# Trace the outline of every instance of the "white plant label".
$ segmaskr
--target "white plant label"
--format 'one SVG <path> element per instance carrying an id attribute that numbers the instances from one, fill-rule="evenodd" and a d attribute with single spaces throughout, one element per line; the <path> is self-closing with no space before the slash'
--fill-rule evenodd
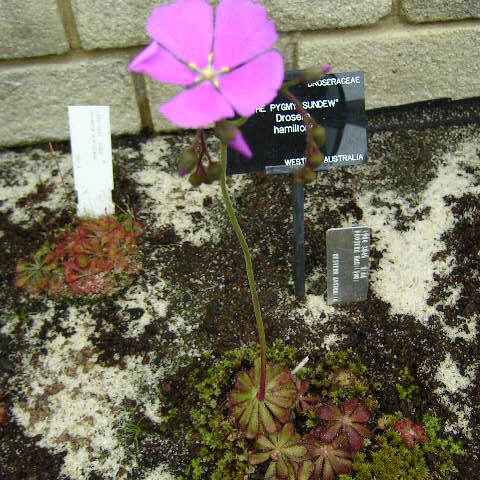
<path id="1" fill-rule="evenodd" d="M 74 182 L 78 198 L 77 211 L 78 216 L 98 217 L 102 215 L 114 213 L 114 205 L 112 201 L 111 194 L 113 187 L 113 178 L 112 157 L 109 106 L 68 106 L 68 112 L 72 155 Z"/>

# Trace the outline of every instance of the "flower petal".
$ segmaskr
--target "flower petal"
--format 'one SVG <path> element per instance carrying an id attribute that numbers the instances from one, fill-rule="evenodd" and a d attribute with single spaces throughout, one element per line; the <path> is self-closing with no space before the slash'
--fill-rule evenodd
<path id="1" fill-rule="evenodd" d="M 182 127 L 189 128 L 199 128 L 224 118 L 229 118 L 234 116 L 234 112 L 229 104 L 221 94 L 212 86 L 210 82 L 205 81 L 194 87 L 184 90 L 166 103 L 160 106 L 159 111 L 167 117 L 172 122 Z"/>
<path id="2" fill-rule="evenodd" d="M 146 27 L 151 37 L 179 58 L 187 63 L 191 62 L 195 63 L 197 67 L 202 68 L 206 67 L 208 63 L 208 56 L 212 48 L 213 34 L 213 11 L 211 6 L 203 0 L 177 0 L 176 2 L 166 5 L 161 5 L 155 8 L 148 19 Z"/>
<path id="3" fill-rule="evenodd" d="M 253 60 L 229 73 L 219 76 L 219 89 L 239 114 L 245 116 L 249 116 L 253 114 L 257 107 L 270 103 L 275 98 L 283 80 L 284 73 L 282 56 L 276 51 L 270 51 Z"/>
<path id="4" fill-rule="evenodd" d="M 274 22 L 268 19 L 266 9 L 261 5 L 248 0 L 222 0 L 217 8 L 214 40 L 214 67 L 218 70 L 223 67 L 233 68 L 249 60 L 272 47 L 277 38 Z"/>
<path id="5" fill-rule="evenodd" d="M 184 85 L 193 84 L 197 74 L 178 60 L 156 42 L 152 42 L 133 59 L 128 68 L 133 71 L 146 74 L 161 82 Z"/>
<path id="6" fill-rule="evenodd" d="M 236 129 L 235 132 L 235 138 L 231 141 L 229 142 L 229 146 L 232 148 L 236 150 L 248 158 L 252 158 L 252 153 L 248 145 L 240 131 L 240 130 Z"/>

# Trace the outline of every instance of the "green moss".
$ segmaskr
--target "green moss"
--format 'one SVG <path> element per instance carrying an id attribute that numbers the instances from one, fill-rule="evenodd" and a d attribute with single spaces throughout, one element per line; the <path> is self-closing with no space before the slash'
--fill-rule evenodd
<path id="1" fill-rule="evenodd" d="M 457 470 L 454 464 L 454 457 L 458 455 L 465 455 L 460 441 L 456 441 L 450 436 L 442 439 L 439 435 L 441 428 L 441 419 L 434 415 L 428 413 L 423 416 L 423 423 L 429 440 L 422 445 L 424 452 L 435 459 L 432 464 L 432 470 L 437 474 L 437 478 L 446 478 L 447 473 L 455 473 Z"/>
<path id="2" fill-rule="evenodd" d="M 308 365 L 301 373 L 301 377 L 309 379 L 313 390 L 318 395 L 332 399 L 335 403 L 348 398 L 356 397 L 362 400 L 370 410 L 375 411 L 378 407 L 378 403 L 371 393 L 372 386 L 365 375 L 366 368 L 359 358 L 350 348 L 346 350 L 329 351 L 321 362 L 318 362 L 313 365 Z M 342 369 L 351 372 L 355 377 L 353 384 L 349 386 L 338 386 L 332 380 L 333 374 Z"/>
<path id="3" fill-rule="evenodd" d="M 399 376 L 400 382 L 396 383 L 396 387 L 400 400 L 406 400 L 410 401 L 417 395 L 419 390 L 414 378 L 409 371 L 408 366 L 405 366 L 401 371 Z"/>
<path id="4" fill-rule="evenodd" d="M 407 448 L 399 434 L 394 429 L 390 427 L 383 433 L 375 437 L 375 441 L 368 450 L 368 452 L 358 452 L 355 456 L 353 466 L 353 476 L 341 475 L 339 480 L 370 480 L 374 479 L 381 480 L 427 480 L 431 477 L 421 447 L 417 444 L 411 449 Z"/>
<path id="5" fill-rule="evenodd" d="M 454 456 L 464 454 L 460 442 L 455 442 L 452 437 L 442 438 L 438 435 L 441 429 L 441 419 L 431 414 L 424 415 L 423 422 L 429 440 L 423 443 L 416 443 L 412 449 L 408 448 L 399 434 L 393 427 L 396 422 L 402 418 L 402 413 L 397 413 L 383 416 L 379 421 L 386 427 L 384 432 L 374 437 L 367 449 L 355 455 L 352 475 L 340 475 L 339 480 L 445 480 L 449 478 L 449 473 L 455 473 Z"/>
<path id="6" fill-rule="evenodd" d="M 187 467 L 185 472 L 186 478 L 196 480 L 207 478 L 214 480 L 238 480 L 247 478 L 252 469 L 248 462 L 246 443 L 244 439 L 236 439 L 235 428 L 228 418 L 228 408 L 226 400 L 227 392 L 231 389 L 235 373 L 242 369 L 242 364 L 250 364 L 259 352 L 256 345 L 251 347 L 233 350 L 226 352 L 223 359 L 217 362 L 208 370 L 206 375 L 203 379 L 199 378 L 201 372 L 197 372 L 187 380 L 193 387 L 192 404 L 197 405 L 190 412 L 190 421 L 185 430 L 187 440 L 195 456 Z M 209 354 L 205 354 L 204 359 L 208 361 Z"/>

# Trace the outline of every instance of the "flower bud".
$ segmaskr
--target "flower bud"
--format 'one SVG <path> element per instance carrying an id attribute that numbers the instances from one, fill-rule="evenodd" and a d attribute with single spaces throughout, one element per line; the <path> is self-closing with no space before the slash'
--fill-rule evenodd
<path id="1" fill-rule="evenodd" d="M 308 183 L 315 180 L 316 178 L 316 174 L 313 170 L 308 167 L 304 167 L 303 177 L 305 182 Z"/>
<path id="2" fill-rule="evenodd" d="M 180 157 L 179 164 L 179 176 L 183 176 L 188 173 L 194 168 L 197 163 L 197 158 L 193 150 L 190 148 L 183 151 Z"/>
<path id="3" fill-rule="evenodd" d="M 294 172 L 295 181 L 299 183 L 309 183 L 314 180 L 316 179 L 316 174 L 312 169 L 307 166 L 304 167 L 299 169 Z"/>
<path id="4" fill-rule="evenodd" d="M 198 186 L 203 183 L 203 179 L 201 175 L 196 173 L 192 173 L 189 178 L 189 182 L 194 186 Z"/>
<path id="5" fill-rule="evenodd" d="M 215 124 L 215 134 L 221 141 L 227 145 L 235 139 L 236 133 L 236 127 L 226 121 L 222 120 Z"/>
<path id="6" fill-rule="evenodd" d="M 309 160 L 310 166 L 315 169 L 319 167 L 323 164 L 324 160 L 324 154 L 321 152 L 316 152 L 311 155 L 311 156 Z"/>
<path id="7" fill-rule="evenodd" d="M 213 180 L 219 180 L 222 174 L 222 168 L 221 164 L 217 162 L 212 162 L 208 167 L 207 172 L 207 176 Z"/>
<path id="8" fill-rule="evenodd" d="M 326 65 L 320 66 L 311 67 L 309 68 L 304 70 L 303 75 L 305 79 L 305 81 L 310 81 L 317 80 L 321 78 L 327 73 L 331 70 L 332 66 L 328 64 L 324 64 Z"/>
<path id="9" fill-rule="evenodd" d="M 317 144 L 320 146 L 324 145 L 326 141 L 326 132 L 324 127 L 319 125 L 315 127 L 314 127 L 312 131 L 312 134 Z"/>

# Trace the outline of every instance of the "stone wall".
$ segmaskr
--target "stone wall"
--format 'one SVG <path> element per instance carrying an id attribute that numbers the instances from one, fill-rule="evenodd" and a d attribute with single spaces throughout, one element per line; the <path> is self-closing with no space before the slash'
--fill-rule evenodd
<path id="1" fill-rule="evenodd" d="M 136 133 L 145 126 L 160 131 L 174 128 L 157 112 L 157 105 L 176 92 L 176 87 L 161 85 L 126 70 L 128 62 L 148 41 L 144 25 L 150 10 L 162 0 L 0 0 L 0 145 L 7 146 L 68 138 L 67 106 L 78 104 L 107 104 L 111 106 L 112 134 Z M 263 0 L 280 33 L 278 47 L 283 53 L 288 68 L 301 68 L 317 64 L 332 63 L 337 70 L 365 70 L 367 109 L 398 105 L 439 98 L 459 99 L 480 96 L 480 0 Z"/>

